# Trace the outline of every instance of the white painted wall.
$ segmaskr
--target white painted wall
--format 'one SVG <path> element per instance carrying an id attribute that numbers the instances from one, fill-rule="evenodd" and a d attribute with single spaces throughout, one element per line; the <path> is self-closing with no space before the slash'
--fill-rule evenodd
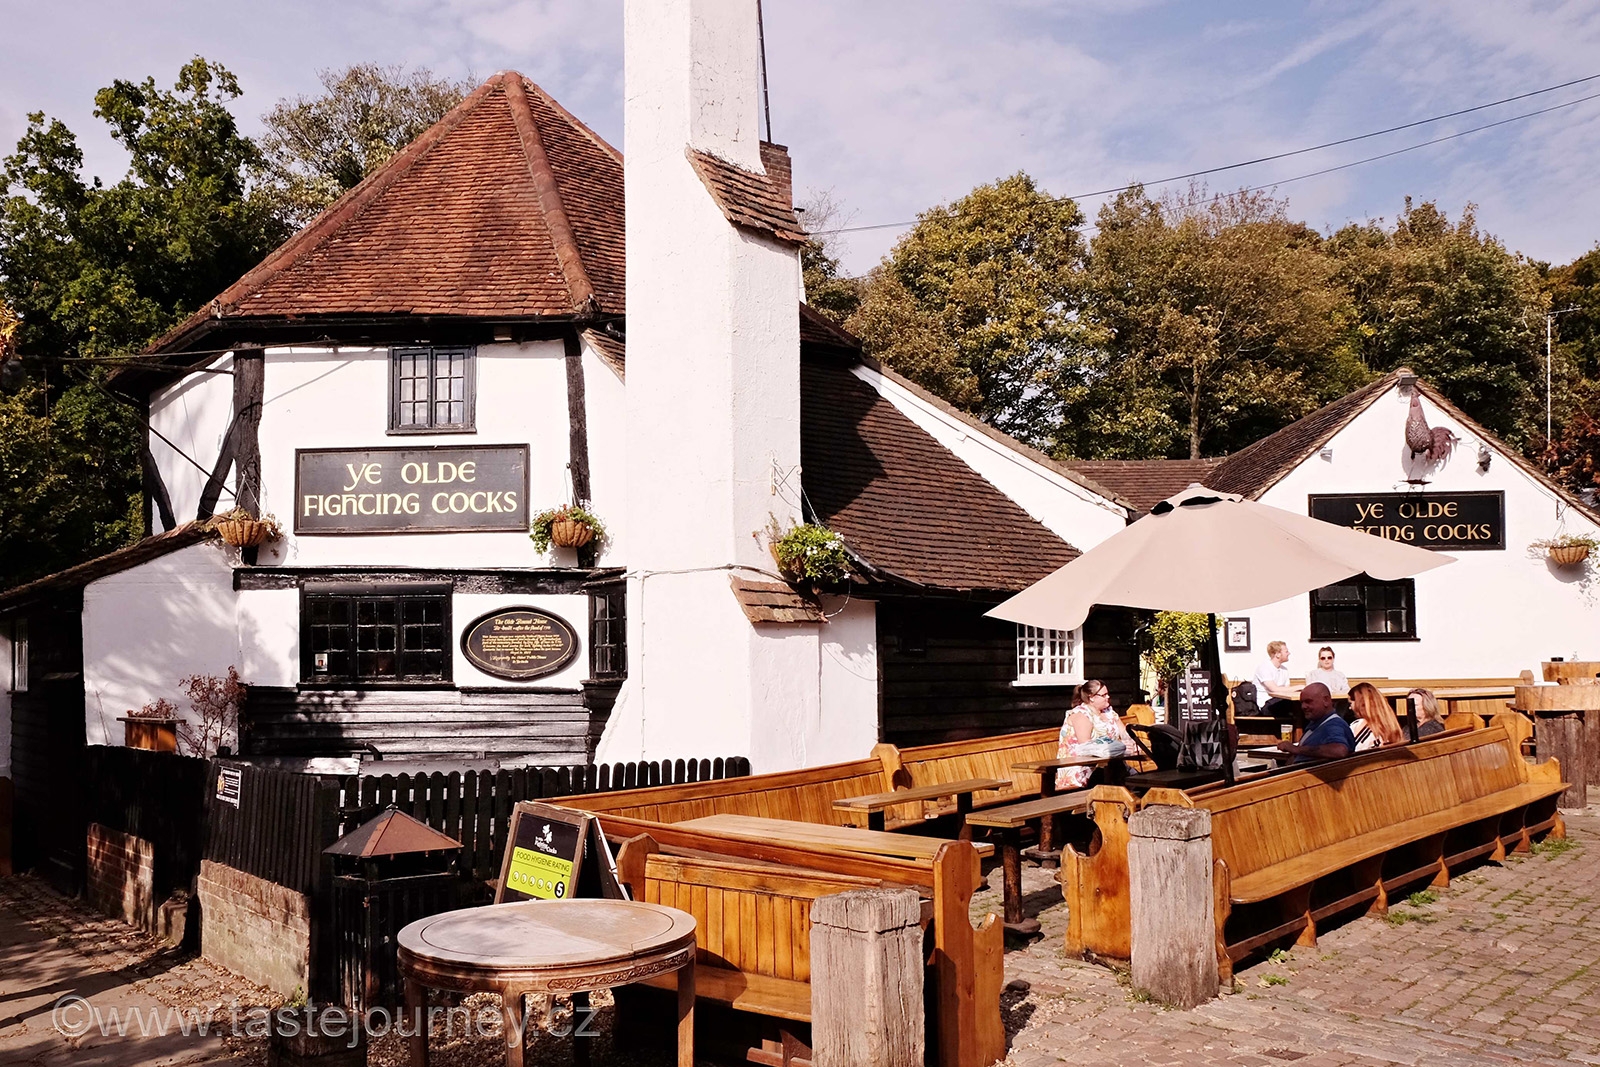
<path id="1" fill-rule="evenodd" d="M 627 452 L 626 395 L 623 379 L 586 342 L 583 347 L 583 360 L 586 419 L 592 497 L 607 528 L 608 540 L 603 557 L 611 562 L 629 560 L 627 534 Z"/>
<path id="2" fill-rule="evenodd" d="M 684 155 L 690 145 L 759 172 L 756 11 L 750 0 L 630 0 L 625 4 L 627 261 L 628 283 L 627 455 L 630 677 L 600 746 L 604 759 L 748 753 L 757 771 L 796 766 L 807 760 L 806 725 L 820 715 L 819 640 L 815 627 L 792 627 L 771 636 L 748 623 L 728 587 L 729 568 L 772 569 L 762 533 L 774 519 L 782 529 L 799 518 L 799 498 L 779 488 L 799 472 L 798 262 L 792 247 L 739 231 L 728 223 Z"/>
<path id="3" fill-rule="evenodd" d="M 201 494 L 232 421 L 233 379 L 230 374 L 195 372 L 151 394 L 149 405 L 150 426 L 149 447 L 172 504 L 175 517 L 180 524 L 195 518 Z M 218 511 L 232 509 L 234 481 L 231 472 L 216 506 Z M 225 355 L 207 365 L 208 370 L 232 371 L 232 355 Z M 158 512 L 152 503 L 152 530 L 161 530 Z"/>
<path id="4" fill-rule="evenodd" d="M 1540 662 L 1552 655 L 1600 659 L 1600 589 L 1528 552 L 1529 542 L 1564 531 L 1600 535 L 1600 529 L 1498 453 L 1486 473 L 1478 471 L 1477 454 L 1482 440 L 1424 399 L 1423 404 L 1429 426 L 1446 426 L 1462 439 L 1445 468 L 1431 474 L 1427 492 L 1504 490 L 1506 502 L 1506 550 L 1451 552 L 1458 562 L 1416 577 L 1417 641 L 1312 641 L 1306 595 L 1241 614 L 1252 618 L 1252 650 L 1249 654 L 1223 653 L 1223 669 L 1231 677 L 1248 677 L 1265 657 L 1266 642 L 1279 638 L 1290 643 L 1290 674 L 1301 678 L 1315 663 L 1315 647 L 1327 643 L 1335 649 L 1338 666 L 1349 676 L 1426 677 L 1503 677 L 1531 669 L 1538 676 Z M 1407 491 L 1406 478 L 1424 475 L 1410 459 L 1402 437 L 1409 401 L 1397 388 L 1384 395 L 1331 440 L 1332 460 L 1313 456 L 1261 497 L 1262 502 L 1306 515 L 1308 494 Z"/>
<path id="5" fill-rule="evenodd" d="M 82 613 L 87 743 L 122 745 L 125 731 L 117 719 L 159 697 L 175 703 L 187 719 L 190 705 L 178 686 L 182 677 L 198 674 L 224 675 L 241 661 L 231 561 L 215 543 L 186 547 L 143 565 L 94 581 L 85 587 Z"/>
<path id="6" fill-rule="evenodd" d="M 890 377 L 866 366 L 857 366 L 852 372 L 879 392 L 902 413 L 1058 537 L 1084 552 L 1127 526 L 1127 509 L 1067 476 L 972 427 Z"/>
<path id="7" fill-rule="evenodd" d="M 267 350 L 260 440 L 262 460 L 262 507 L 293 529 L 295 449 L 452 445 L 529 444 L 529 515 L 569 500 L 568 448 L 569 437 L 564 347 L 559 341 L 488 345 L 477 348 L 475 433 L 429 435 L 388 435 L 389 356 L 387 348 L 284 348 Z M 260 554 L 260 565 L 327 566 L 358 564 L 428 567 L 530 567 L 573 564 L 575 557 L 548 558 L 537 555 L 524 532 L 296 536 L 292 533 Z M 596 511 L 607 520 L 608 501 L 596 499 Z"/>
<path id="8" fill-rule="evenodd" d="M 821 634 L 821 703 L 822 715 L 814 735 L 808 738 L 809 763 L 838 762 L 866 757 L 880 738 L 879 669 L 877 654 L 876 607 L 875 601 L 825 597 L 822 604 L 829 620 Z"/>

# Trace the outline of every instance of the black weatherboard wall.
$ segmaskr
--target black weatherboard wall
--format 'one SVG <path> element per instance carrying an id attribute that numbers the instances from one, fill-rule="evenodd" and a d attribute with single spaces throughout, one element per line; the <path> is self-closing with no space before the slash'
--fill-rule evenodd
<path id="1" fill-rule="evenodd" d="M 877 605 L 883 740 L 901 747 L 1059 726 L 1074 702 L 1074 686 L 1017 686 L 1016 625 L 982 615 L 991 605 L 980 601 L 886 596 Z M 1125 612 L 1097 610 L 1085 624 L 1083 651 L 1086 677 L 1099 677 L 1109 685 L 1115 706 L 1120 710 L 1140 699 L 1133 618 Z"/>

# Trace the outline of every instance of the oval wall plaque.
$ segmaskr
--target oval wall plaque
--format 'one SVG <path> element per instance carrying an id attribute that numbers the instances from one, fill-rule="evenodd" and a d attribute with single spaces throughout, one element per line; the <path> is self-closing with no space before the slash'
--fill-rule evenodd
<path id="1" fill-rule="evenodd" d="M 510 607 L 491 612 L 473 621 L 462 635 L 461 646 L 466 659 L 480 671 L 498 678 L 517 681 L 528 680 L 558 671 L 574 657 L 578 648 L 578 637 L 571 625 L 556 615 L 532 607 Z"/>

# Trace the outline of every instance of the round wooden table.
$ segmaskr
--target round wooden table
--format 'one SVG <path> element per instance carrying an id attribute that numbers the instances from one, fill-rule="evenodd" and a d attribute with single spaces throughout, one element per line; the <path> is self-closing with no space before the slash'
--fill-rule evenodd
<path id="1" fill-rule="evenodd" d="M 567 899 L 494 905 L 444 913 L 408 924 L 398 935 L 398 960 L 408 1018 L 425 1020 L 409 1040 L 412 1067 L 427 1067 L 426 988 L 498 993 L 503 1000 L 507 1067 L 522 1067 L 525 993 L 581 993 L 628 984 L 677 970 L 678 1067 L 693 1067 L 693 1022 L 695 994 L 695 919 L 682 911 L 650 903 L 607 899 Z M 587 1047 L 580 1037 L 573 1048 L 576 1062 L 587 1062 Z"/>

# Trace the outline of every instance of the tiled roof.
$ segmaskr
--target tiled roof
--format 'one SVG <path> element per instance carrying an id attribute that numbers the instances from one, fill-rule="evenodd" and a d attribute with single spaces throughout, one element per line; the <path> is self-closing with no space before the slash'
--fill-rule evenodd
<path id="1" fill-rule="evenodd" d="M 199 328 L 214 320 L 364 315 L 446 315 L 495 318 L 570 317 L 588 312 L 624 312 L 624 225 L 622 160 L 620 154 L 519 73 L 505 71 L 490 78 L 444 118 L 344 196 L 212 302 L 152 345 L 152 351 L 177 347 Z"/>
<path id="2" fill-rule="evenodd" d="M 1396 370 L 1336 400 L 1219 461 L 1206 484 L 1210 489 L 1256 498 L 1315 453 L 1381 395 L 1396 384 L 1399 374 Z"/>
<path id="3" fill-rule="evenodd" d="M 846 367 L 811 358 L 802 362 L 801 424 L 803 482 L 806 495 L 821 521 L 844 537 L 849 547 L 871 567 L 891 578 L 945 590 L 1018 591 L 1078 556 L 1079 551 L 1061 540 L 920 428 Z"/>
<path id="4" fill-rule="evenodd" d="M 858 338 L 805 303 L 800 304 L 800 335 L 802 344 L 821 345 L 848 351 L 853 355 L 859 355 L 863 344 Z"/>
<path id="5" fill-rule="evenodd" d="M 215 529 L 209 522 L 192 521 L 50 575 L 0 593 L 0 611 L 10 610 L 60 591 L 81 587 L 91 582 L 135 567 L 186 547 L 219 537 Z"/>
<path id="6" fill-rule="evenodd" d="M 1204 483 L 1220 461 L 1216 459 L 1184 460 L 1064 460 L 1067 467 L 1122 497 L 1141 514 L 1194 482 Z"/>
<path id="7" fill-rule="evenodd" d="M 764 174 L 746 170 L 722 158 L 694 148 L 687 148 L 686 153 L 697 174 L 730 223 L 788 243 L 803 244 L 807 238 L 793 210 L 792 205 L 778 183 Z"/>
<path id="8" fill-rule="evenodd" d="M 817 623 L 825 621 L 821 606 L 816 600 L 802 594 L 787 584 L 743 579 L 735 576 L 730 579 L 733 594 L 751 623 Z"/>
<path id="9" fill-rule="evenodd" d="M 602 330 L 589 329 L 582 332 L 582 338 L 594 347 L 601 357 L 621 379 L 625 376 L 625 341 Z"/>

